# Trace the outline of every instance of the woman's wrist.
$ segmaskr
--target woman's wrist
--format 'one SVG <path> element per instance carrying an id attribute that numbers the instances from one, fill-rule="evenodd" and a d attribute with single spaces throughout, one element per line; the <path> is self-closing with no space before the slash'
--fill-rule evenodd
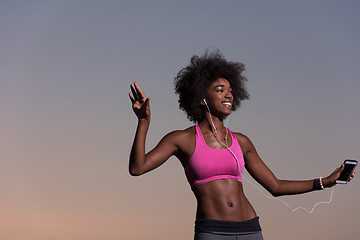
<path id="1" fill-rule="evenodd" d="M 323 190 L 325 189 L 323 181 L 323 178 L 319 177 L 319 178 L 314 179 L 313 186 L 313 190 Z"/>
<path id="2" fill-rule="evenodd" d="M 320 178 L 314 179 L 313 190 L 324 190 L 326 188 L 332 187 L 334 185 L 328 177 L 322 178 L 323 177 L 318 177 Z"/>
<path id="3" fill-rule="evenodd" d="M 150 117 L 148 118 L 139 118 L 138 121 L 139 124 L 145 124 L 149 125 L 150 123 Z"/>
<path id="4" fill-rule="evenodd" d="M 328 177 L 324 177 L 326 178 L 322 178 L 322 183 L 324 187 L 324 188 L 328 188 L 333 186 L 335 184 L 331 182 Z"/>

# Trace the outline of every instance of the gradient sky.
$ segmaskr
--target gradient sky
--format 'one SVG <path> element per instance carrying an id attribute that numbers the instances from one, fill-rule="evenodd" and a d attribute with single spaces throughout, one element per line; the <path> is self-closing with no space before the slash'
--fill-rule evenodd
<path id="1" fill-rule="evenodd" d="M 128 98 L 129 84 L 136 80 L 147 95 L 151 97 L 152 121 L 147 144 L 149 150 L 169 131 L 185 128 L 192 125 L 178 108 L 177 97 L 174 93 L 173 78 L 181 68 L 187 65 L 192 55 L 200 55 L 207 49 L 219 49 L 228 60 L 244 62 L 251 99 L 242 103 L 242 107 L 230 116 L 229 128 L 247 135 L 254 143 L 260 155 L 279 179 L 311 179 L 329 174 L 347 158 L 360 160 L 360 66 L 360 30 L 360 3 L 356 1 L 89 1 L 1 1 L 0 7 L 0 239 L 5 240 L 119 240 L 139 240 L 192 239 L 196 203 L 179 162 L 174 157 L 153 172 L 140 177 L 132 177 L 127 173 L 128 157 L 137 122 Z M 301 210 L 292 213 L 278 201 L 266 199 L 256 188 L 244 182 L 246 194 L 259 216 L 265 239 L 356 239 L 360 236 L 358 220 L 359 210 L 359 179 L 355 178 L 350 184 L 336 187 L 331 205 L 319 205 L 311 215 Z M 331 190 L 282 198 L 293 207 L 302 206 L 310 209 L 317 201 L 329 201 Z"/>

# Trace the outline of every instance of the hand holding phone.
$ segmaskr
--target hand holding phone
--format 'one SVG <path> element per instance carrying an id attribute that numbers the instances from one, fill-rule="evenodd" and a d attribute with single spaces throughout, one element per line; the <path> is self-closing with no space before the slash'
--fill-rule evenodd
<path id="1" fill-rule="evenodd" d="M 356 160 L 347 160 L 349 159 L 345 160 L 343 164 L 344 164 L 344 168 L 340 175 L 340 177 L 334 182 L 337 184 L 345 184 L 349 181 L 350 177 L 358 163 Z"/>

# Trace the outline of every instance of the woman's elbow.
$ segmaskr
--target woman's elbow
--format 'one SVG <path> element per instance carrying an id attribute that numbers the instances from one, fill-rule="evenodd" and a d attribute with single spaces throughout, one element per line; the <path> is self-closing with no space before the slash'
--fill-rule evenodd
<path id="1" fill-rule="evenodd" d="M 142 175 L 135 172 L 130 170 L 129 173 L 131 176 L 139 176 Z"/>
<path id="2" fill-rule="evenodd" d="M 137 169 L 129 167 L 129 174 L 132 176 L 139 176 L 145 173 Z"/>
<path id="3" fill-rule="evenodd" d="M 275 184 L 274 183 L 271 187 L 270 186 L 268 190 L 270 194 L 274 197 L 278 197 L 283 195 L 283 194 L 280 190 L 280 183 L 278 179 Z"/>
<path id="4" fill-rule="evenodd" d="M 270 192 L 273 197 L 278 197 L 283 195 L 279 192 L 277 191 L 270 191 Z"/>

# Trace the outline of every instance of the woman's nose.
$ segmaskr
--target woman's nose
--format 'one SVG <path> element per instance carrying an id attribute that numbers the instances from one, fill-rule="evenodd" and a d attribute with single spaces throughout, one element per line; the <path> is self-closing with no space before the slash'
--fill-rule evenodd
<path id="1" fill-rule="evenodd" d="M 231 92 L 227 92 L 225 96 L 227 98 L 232 98 L 232 93 Z"/>

